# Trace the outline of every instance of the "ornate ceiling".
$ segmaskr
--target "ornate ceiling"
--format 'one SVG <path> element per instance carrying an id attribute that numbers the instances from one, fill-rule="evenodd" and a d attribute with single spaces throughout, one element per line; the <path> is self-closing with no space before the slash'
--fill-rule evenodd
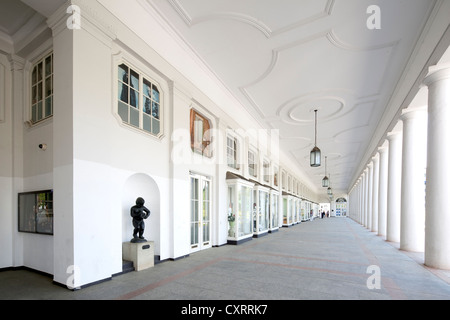
<path id="1" fill-rule="evenodd" d="M 142 39 L 148 43 L 178 69 L 183 69 L 182 55 L 192 55 L 238 103 L 262 126 L 269 129 L 278 129 L 280 133 L 280 147 L 319 190 L 325 171 L 324 166 L 312 169 L 309 165 L 309 153 L 314 144 L 314 110 L 318 108 L 318 144 L 323 156 L 328 158 L 328 171 L 333 189 L 346 193 L 358 174 L 362 163 L 373 145 L 373 137 L 377 137 L 387 129 L 385 124 L 402 107 L 398 101 L 404 102 L 405 96 L 399 96 L 399 87 L 410 78 L 415 56 L 421 56 L 421 44 L 428 35 L 429 25 L 443 0 L 137 0 L 133 1 L 111 0 L 98 0 Z M 17 45 L 16 39 L 26 38 L 19 26 L 30 24 L 35 19 L 47 18 L 64 0 L 3 0 L 0 16 L 0 41 Z M 171 50 L 170 45 L 154 41 L 164 36 L 153 32 L 156 23 L 182 43 L 185 52 Z M 422 64 L 413 75 L 413 82 L 424 66 Z"/>
<path id="2" fill-rule="evenodd" d="M 280 145 L 312 179 L 319 187 L 325 172 L 325 167 L 309 168 L 309 153 L 314 145 L 314 110 L 318 108 L 318 145 L 323 155 L 328 157 L 328 170 L 333 188 L 345 192 L 349 188 L 359 164 L 399 82 L 402 78 L 411 55 L 433 9 L 436 1 L 422 0 L 375 0 L 166 0 L 145 0 L 146 4 L 158 12 L 164 19 L 256 119 L 266 127 L 280 130 Z M 378 5 L 379 13 L 370 10 L 372 5 Z M 378 22 L 381 29 L 371 27 Z"/>

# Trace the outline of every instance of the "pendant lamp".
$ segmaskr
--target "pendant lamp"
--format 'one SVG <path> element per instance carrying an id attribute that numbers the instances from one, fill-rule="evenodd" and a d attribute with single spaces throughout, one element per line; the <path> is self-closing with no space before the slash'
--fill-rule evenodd
<path id="1" fill-rule="evenodd" d="M 325 176 L 322 181 L 322 187 L 326 187 L 325 188 L 329 187 L 329 178 L 327 176 L 327 171 L 326 173 L 327 167 L 327 157 L 325 157 Z"/>
<path id="2" fill-rule="evenodd" d="M 320 167 L 321 165 L 321 152 L 319 148 L 317 146 L 317 111 L 319 110 L 315 110 L 315 146 L 312 150 L 310 154 L 310 166 L 313 167 Z"/>
<path id="3" fill-rule="evenodd" d="M 327 190 L 328 195 L 329 195 L 331 198 L 333 194 L 332 191 L 331 185 L 330 185 Z"/>

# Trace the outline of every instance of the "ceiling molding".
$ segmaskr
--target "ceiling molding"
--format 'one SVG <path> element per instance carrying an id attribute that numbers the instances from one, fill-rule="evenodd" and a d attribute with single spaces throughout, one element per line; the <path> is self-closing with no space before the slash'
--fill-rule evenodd
<path id="1" fill-rule="evenodd" d="M 232 20 L 244 23 L 255 28 L 263 34 L 268 39 L 282 34 L 307 25 L 319 20 L 323 19 L 331 15 L 334 6 L 335 0 L 327 0 L 324 5 L 324 8 L 319 12 L 311 15 L 305 18 L 274 30 L 271 29 L 268 25 L 256 18 L 250 15 L 237 12 L 228 11 L 214 12 L 198 17 L 193 18 L 181 3 L 180 0 L 168 0 L 169 3 L 178 14 L 185 24 L 190 28 L 196 25 L 207 21 L 211 21 L 221 19 Z"/>

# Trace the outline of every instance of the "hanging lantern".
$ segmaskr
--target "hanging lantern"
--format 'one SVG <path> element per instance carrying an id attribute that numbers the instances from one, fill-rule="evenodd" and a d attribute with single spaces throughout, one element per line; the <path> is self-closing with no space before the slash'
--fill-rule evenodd
<path id="1" fill-rule="evenodd" d="M 322 181 L 322 187 L 326 187 L 325 188 L 329 187 L 329 178 L 327 176 L 327 171 L 326 173 L 327 167 L 327 157 L 325 157 L 325 176 Z"/>
<path id="2" fill-rule="evenodd" d="M 315 110 L 315 147 L 311 150 L 310 157 L 310 166 L 313 167 L 320 167 L 321 165 L 321 152 L 319 148 L 317 146 L 317 111 L 319 110 Z"/>

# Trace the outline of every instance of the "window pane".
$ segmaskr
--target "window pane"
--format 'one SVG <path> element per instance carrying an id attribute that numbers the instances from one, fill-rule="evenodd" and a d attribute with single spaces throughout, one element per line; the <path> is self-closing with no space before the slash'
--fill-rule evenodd
<path id="1" fill-rule="evenodd" d="M 129 123 L 137 127 L 139 127 L 139 111 L 133 108 L 130 108 L 130 121 Z"/>
<path id="2" fill-rule="evenodd" d="M 199 180 L 197 179 L 193 179 L 191 187 L 192 193 L 192 199 L 198 200 L 198 186 Z"/>
<path id="3" fill-rule="evenodd" d="M 203 184 L 203 199 L 205 200 L 209 200 L 210 196 L 210 192 L 209 187 L 210 189 L 210 185 L 209 181 L 204 181 Z"/>
<path id="4" fill-rule="evenodd" d="M 37 122 L 37 105 L 33 105 L 32 108 L 32 122 Z"/>
<path id="5" fill-rule="evenodd" d="M 152 95 L 153 93 L 153 100 L 158 103 L 160 102 L 160 96 L 158 88 L 155 86 L 151 87 L 153 88 Z"/>
<path id="6" fill-rule="evenodd" d="M 119 81 L 118 88 L 118 98 L 122 101 L 126 103 L 128 103 L 128 86 Z"/>
<path id="7" fill-rule="evenodd" d="M 50 97 L 46 99 L 45 116 L 46 117 L 48 117 L 52 115 L 53 113 L 53 97 Z"/>
<path id="8" fill-rule="evenodd" d="M 158 120 L 152 119 L 152 132 L 154 135 L 158 135 L 160 132 L 160 121 Z"/>
<path id="9" fill-rule="evenodd" d="M 125 104 L 119 101 L 118 106 L 118 113 L 121 118 L 123 121 L 128 123 L 129 122 L 128 115 L 128 109 L 129 109 L 128 105 Z"/>
<path id="10" fill-rule="evenodd" d="M 195 224 L 193 223 L 191 223 L 191 245 L 193 245 L 197 243 L 195 240 L 195 232 L 196 232 L 195 228 Z"/>
<path id="11" fill-rule="evenodd" d="M 45 97 L 48 97 L 53 94 L 53 84 L 52 77 L 48 77 L 46 80 L 45 85 Z"/>
<path id="12" fill-rule="evenodd" d="M 43 96 L 43 92 L 42 83 L 41 83 L 37 85 L 37 101 L 41 101 Z"/>
<path id="13" fill-rule="evenodd" d="M 43 69 L 43 64 L 42 62 L 38 64 L 37 69 L 37 82 L 42 81 Z"/>
<path id="14" fill-rule="evenodd" d="M 43 107 L 42 102 L 39 102 L 38 105 L 37 112 L 38 110 L 37 115 L 37 119 L 38 121 L 43 119 Z"/>
<path id="15" fill-rule="evenodd" d="M 128 77 L 128 70 L 129 70 L 127 66 L 123 64 L 119 66 L 118 71 L 118 79 L 122 81 L 127 84 L 129 84 Z"/>
<path id="16" fill-rule="evenodd" d="M 209 219 L 209 202 L 203 202 L 203 208 L 202 212 L 203 210 L 202 217 L 203 221 L 208 221 Z"/>
<path id="17" fill-rule="evenodd" d="M 151 129 L 151 124 L 152 120 L 151 117 L 145 114 L 143 116 L 143 128 L 146 132 L 147 131 L 151 133 L 152 132 Z"/>
<path id="18" fill-rule="evenodd" d="M 130 71 L 131 75 L 131 87 L 139 91 L 139 74 L 138 74 L 132 70 Z"/>
<path id="19" fill-rule="evenodd" d="M 48 76 L 52 74 L 52 56 L 48 56 L 45 60 L 45 76 Z"/>
<path id="20" fill-rule="evenodd" d="M 195 201 L 195 206 L 193 220 L 197 222 L 198 221 L 199 221 L 200 216 L 200 212 L 199 201 L 195 200 L 194 203 Z"/>
<path id="21" fill-rule="evenodd" d="M 136 108 L 138 108 L 139 104 L 139 99 L 138 92 L 132 89 L 130 89 L 130 105 Z"/>
<path id="22" fill-rule="evenodd" d="M 210 228 L 209 229 L 209 224 L 205 223 L 203 225 L 203 242 L 208 242 L 210 239 L 209 233 L 210 234 L 209 230 Z"/>
<path id="23" fill-rule="evenodd" d="M 159 104 L 153 102 L 152 105 L 152 116 L 155 118 L 159 120 L 160 119 L 159 108 Z"/>
<path id="24" fill-rule="evenodd" d="M 143 112 L 149 115 L 153 114 L 150 112 L 152 111 L 151 108 L 151 102 L 150 98 L 144 96 L 144 109 Z"/>
<path id="25" fill-rule="evenodd" d="M 37 67 L 38 66 L 34 67 L 32 74 L 32 85 L 35 85 L 37 82 Z"/>
<path id="26" fill-rule="evenodd" d="M 37 101 L 37 86 L 33 86 L 32 89 L 32 103 L 33 105 L 37 103 L 38 99 Z"/>
<path id="27" fill-rule="evenodd" d="M 19 231 L 26 232 L 36 232 L 36 228 L 35 201 L 35 194 L 24 194 L 19 196 Z"/>
<path id="28" fill-rule="evenodd" d="M 36 217 L 37 227 L 36 232 L 41 233 L 52 233 L 53 227 L 53 213 L 52 206 L 51 202 L 45 200 L 50 196 L 46 193 L 37 194 L 37 200 Z"/>
<path id="29" fill-rule="evenodd" d="M 143 78 L 143 83 L 144 89 L 143 94 L 148 97 L 151 98 L 151 86 L 152 86 L 150 82 L 148 80 L 144 79 Z"/>

